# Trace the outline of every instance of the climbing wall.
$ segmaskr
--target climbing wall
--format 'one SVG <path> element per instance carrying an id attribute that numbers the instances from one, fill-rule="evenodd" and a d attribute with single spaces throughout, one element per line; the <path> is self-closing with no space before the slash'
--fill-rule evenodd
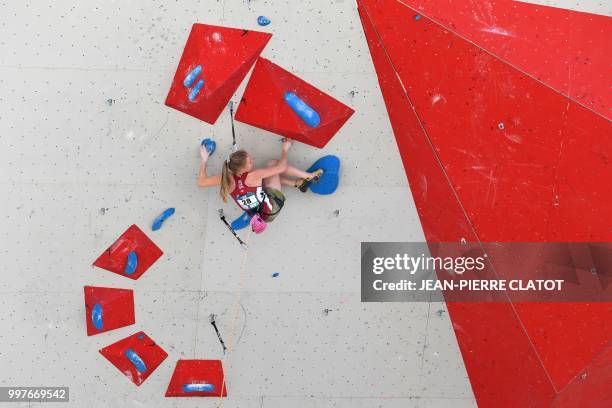
<path id="1" fill-rule="evenodd" d="M 2 208 L 0 306 L 0 386 L 57 385 L 70 386 L 70 401 L 62 407 L 346 408 L 473 407 L 475 402 L 445 304 L 438 303 L 364 304 L 360 303 L 360 241 L 422 241 L 424 237 L 354 1 L 187 0 L 183 1 L 92 1 L 58 0 L 52 4 L 28 0 L 3 3 L 0 15 L 0 199 Z M 326 153 L 342 158 L 341 183 L 337 192 L 327 198 L 287 190 L 287 204 L 279 218 L 261 236 L 251 237 L 247 273 L 240 275 L 243 251 L 217 217 L 221 207 L 231 219 L 239 215 L 238 209 L 221 201 L 216 191 L 197 188 L 198 145 L 205 136 L 217 140 L 217 150 L 208 163 L 211 171 L 218 170 L 231 148 L 229 112 L 224 107 L 214 126 L 164 105 L 194 22 L 274 34 L 260 55 L 353 109 L 354 113 L 322 150 L 298 142 L 290 153 L 290 161 L 304 169 Z M 135 323 L 87 337 L 88 317 L 83 286 L 130 290 L 133 295 Z M 124 264 L 99 263 L 120 273 L 91 265 L 134 224 L 155 245 L 154 260 L 136 280 L 123 275 Z M 227 399 L 166 397 L 177 392 L 172 374 L 180 381 L 193 381 L 191 374 L 175 369 L 179 360 L 221 361 L 227 384 Z M 279 156 L 280 144 L 276 135 L 237 121 L 238 143 L 249 150 L 259 165 Z M 138 366 L 124 364 L 128 347 L 155 369 L 137 386 Z M 168 206 L 177 210 L 158 231 L 151 231 L 151 222 Z M 231 98 L 237 107 L 250 76 L 248 72 Z M 225 354 L 211 321 L 211 314 L 225 344 L 234 347 Z M 264 28 L 256 23 L 259 15 L 266 15 L 272 23 Z M 33 402 L 14 406 L 52 406 Z M 139 342 L 156 351 L 150 356 Z"/>
<path id="2" fill-rule="evenodd" d="M 360 14 L 388 112 L 426 237 L 429 242 L 497 242 L 611 241 L 612 225 L 607 215 L 612 195 L 603 180 L 612 177 L 608 154 L 612 150 L 608 67 L 612 61 L 606 41 L 612 31 L 612 21 L 609 17 L 508 1 L 492 2 L 432 2 L 381 0 L 358 0 Z M 577 400 L 586 406 L 607 406 L 611 393 L 600 384 L 610 383 L 612 369 L 608 356 L 612 338 L 610 303 L 552 303 L 530 304 L 502 302 L 491 304 L 449 304 L 449 312 L 479 406 L 569 406 Z"/>

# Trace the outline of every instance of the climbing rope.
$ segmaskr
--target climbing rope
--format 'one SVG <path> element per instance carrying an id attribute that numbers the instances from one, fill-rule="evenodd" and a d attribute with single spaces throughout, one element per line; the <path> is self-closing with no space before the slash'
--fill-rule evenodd
<path id="1" fill-rule="evenodd" d="M 226 353 L 225 358 L 225 365 L 220 393 L 219 392 L 220 403 L 219 407 L 222 407 L 224 402 L 223 394 L 226 387 L 226 372 L 229 372 L 229 357 L 233 349 L 233 343 L 241 300 L 242 292 L 244 285 L 249 248 L 248 245 L 252 230 L 251 228 L 247 228 L 247 234 L 244 242 L 240 238 L 226 220 L 221 208 L 219 214 L 221 219 L 241 245 L 244 250 L 240 269 L 239 284 L 233 308 L 232 317 L 229 335 L 227 341 L 227 345 L 224 345 Z M 229 108 L 232 136 L 232 144 L 231 151 L 234 152 L 238 150 L 234 122 L 234 112 L 233 101 L 230 101 Z"/>
<path id="2" fill-rule="evenodd" d="M 251 230 L 249 227 L 245 240 L 247 247 L 243 253 L 239 279 L 239 286 L 236 294 L 236 298 L 234 303 L 233 314 L 226 348 L 227 352 L 225 359 L 225 367 L 223 372 L 223 376 L 221 388 L 219 396 L 221 400 L 220 407 L 223 407 L 223 394 L 226 382 L 226 374 L 229 370 L 229 357 L 233 349 L 233 340 L 236 327 L 236 323 L 238 316 L 239 306 L 241 303 L 241 298 L 246 272 L 246 268 L 248 256 L 248 244 L 251 234 Z"/>

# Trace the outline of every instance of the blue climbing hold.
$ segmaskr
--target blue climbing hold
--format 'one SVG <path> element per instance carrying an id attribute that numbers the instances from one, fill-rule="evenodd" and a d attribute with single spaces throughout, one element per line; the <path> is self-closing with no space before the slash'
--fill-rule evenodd
<path id="1" fill-rule="evenodd" d="M 276 272 L 272 274 L 272 277 L 278 277 L 280 274 L 277 272 Z"/>
<path id="2" fill-rule="evenodd" d="M 187 88 L 191 87 L 197 78 L 201 73 L 202 71 L 202 65 L 198 65 L 188 73 L 185 77 L 183 83 L 183 85 Z"/>
<path id="3" fill-rule="evenodd" d="M 201 143 L 209 154 L 210 155 L 212 155 L 216 149 L 216 142 L 213 140 L 209 138 L 205 138 Z"/>
<path id="4" fill-rule="evenodd" d="M 257 21 L 260 26 L 266 26 L 270 24 L 271 22 L 271 20 L 265 16 L 264 17 L 263 15 L 258 17 Z"/>
<path id="5" fill-rule="evenodd" d="M 137 337 L 138 340 L 140 340 L 144 339 L 145 335 L 144 333 L 140 333 Z"/>
<path id="6" fill-rule="evenodd" d="M 416 21 L 420 20 L 422 16 L 418 14 L 413 17 L 415 21 Z"/>
<path id="7" fill-rule="evenodd" d="M 152 225 L 152 230 L 155 231 L 159 230 L 162 226 L 165 220 L 175 213 L 175 208 L 167 208 L 166 210 L 155 219 Z"/>
<path id="8" fill-rule="evenodd" d="M 235 231 L 242 229 L 250 225 L 250 222 L 252 217 L 249 213 L 245 212 L 241 215 L 241 216 L 235 219 L 231 224 L 231 228 Z"/>
<path id="9" fill-rule="evenodd" d="M 138 372 L 143 373 L 147 371 L 147 368 L 144 362 L 139 355 L 130 348 L 129 348 L 125 350 L 124 354 L 128 359 L 135 367 Z"/>
<path id="10" fill-rule="evenodd" d="M 130 275 L 135 272 L 136 269 L 138 264 L 138 259 L 137 255 L 135 251 L 131 251 L 128 255 L 126 266 L 125 265 L 124 272 L 125 274 Z"/>
<path id="11" fill-rule="evenodd" d="M 97 303 L 93 306 L 91 314 L 92 323 L 96 329 L 101 330 L 103 329 L 102 311 L 103 311 L 101 303 Z"/>
<path id="12" fill-rule="evenodd" d="M 192 102 L 194 102 L 204 85 L 204 80 L 200 79 L 196 84 L 190 91 L 188 95 L 188 99 Z"/>
<path id="13" fill-rule="evenodd" d="M 297 115 L 310 127 L 317 127 L 320 122 L 320 118 L 317 112 L 303 101 L 302 99 L 292 92 L 287 92 L 283 95 L 286 102 Z"/>
<path id="14" fill-rule="evenodd" d="M 340 159 L 336 156 L 332 155 L 328 155 L 317 160 L 311 167 L 307 169 L 307 172 L 313 172 L 318 169 L 323 169 L 324 172 L 319 181 L 315 183 L 310 184 L 309 188 L 314 193 L 324 195 L 332 194 L 337 189 L 339 182 Z"/>
<path id="15" fill-rule="evenodd" d="M 203 383 L 196 383 L 194 384 L 183 384 L 182 388 L 183 392 L 187 393 L 192 392 L 210 392 L 214 391 L 215 388 L 213 384 Z"/>

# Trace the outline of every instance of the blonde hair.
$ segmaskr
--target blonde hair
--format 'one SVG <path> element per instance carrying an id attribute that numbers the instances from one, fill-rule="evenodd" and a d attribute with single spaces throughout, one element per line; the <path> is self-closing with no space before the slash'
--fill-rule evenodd
<path id="1" fill-rule="evenodd" d="M 221 182 L 220 195 L 223 201 L 227 203 L 227 198 L 230 192 L 232 181 L 232 175 L 237 173 L 246 165 L 247 161 L 248 153 L 244 150 L 239 150 L 232 153 L 227 160 L 223 163 L 222 167 Z"/>

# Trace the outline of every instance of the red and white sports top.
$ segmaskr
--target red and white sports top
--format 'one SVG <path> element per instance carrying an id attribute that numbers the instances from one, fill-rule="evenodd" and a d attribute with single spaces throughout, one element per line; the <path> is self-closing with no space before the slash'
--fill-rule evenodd
<path id="1" fill-rule="evenodd" d="M 239 207 L 248 212 L 256 212 L 261 203 L 265 203 L 265 210 L 269 213 L 273 209 L 268 197 L 264 190 L 261 186 L 251 187 L 246 185 L 246 178 L 249 173 L 244 173 L 240 176 L 233 175 L 235 186 L 233 190 L 230 194 Z"/>

